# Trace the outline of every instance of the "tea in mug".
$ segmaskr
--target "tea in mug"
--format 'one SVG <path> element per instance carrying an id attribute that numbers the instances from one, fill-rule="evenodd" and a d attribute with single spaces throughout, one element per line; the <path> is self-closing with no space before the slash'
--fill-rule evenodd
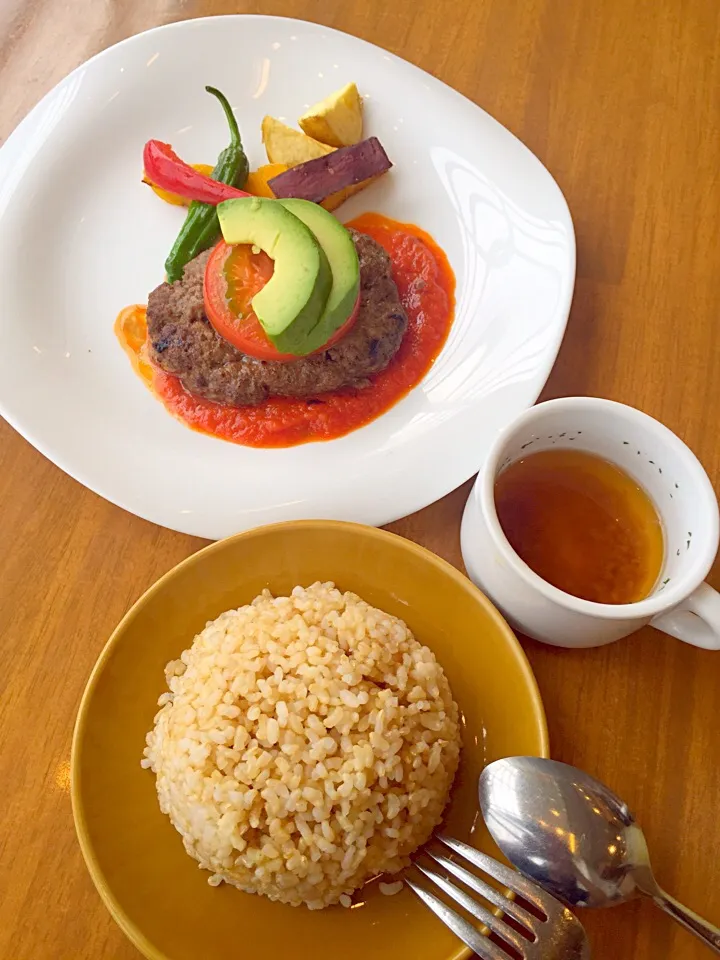
<path id="1" fill-rule="evenodd" d="M 561 590 L 580 598 L 606 604 L 632 603 L 646 598 L 654 588 L 660 573 L 664 556 L 664 541 L 661 521 L 651 499 L 635 480 L 611 462 L 585 451 L 566 449 L 551 449 L 530 454 L 511 464 L 498 475 L 495 484 L 495 502 L 498 518 L 506 537 L 517 554 L 539 576 Z"/>

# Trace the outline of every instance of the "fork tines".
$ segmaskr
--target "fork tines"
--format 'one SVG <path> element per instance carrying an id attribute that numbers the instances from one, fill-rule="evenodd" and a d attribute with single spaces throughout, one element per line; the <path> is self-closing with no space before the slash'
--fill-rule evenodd
<path id="1" fill-rule="evenodd" d="M 467 891 L 433 868 L 415 862 L 415 867 L 439 888 L 452 900 L 504 941 L 522 957 L 528 960 L 538 954 L 533 948 L 541 927 L 549 920 L 557 920 L 565 910 L 560 903 L 536 885 L 515 871 L 465 843 L 438 835 L 437 840 L 454 853 L 462 858 L 523 898 L 544 915 L 545 919 L 541 920 L 510 899 L 503 893 L 443 853 L 426 850 L 426 854 L 448 873 L 499 909 L 527 931 L 527 936 L 523 935 L 470 895 Z M 419 885 L 410 878 L 407 883 L 420 899 L 468 946 L 484 960 L 507 960 L 509 954 L 476 929 L 472 923 L 451 908 L 434 894 Z"/>

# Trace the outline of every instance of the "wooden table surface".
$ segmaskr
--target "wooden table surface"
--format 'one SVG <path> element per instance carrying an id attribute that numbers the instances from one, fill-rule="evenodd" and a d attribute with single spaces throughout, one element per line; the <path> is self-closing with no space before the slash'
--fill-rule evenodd
<path id="1" fill-rule="evenodd" d="M 600 395 L 635 405 L 665 422 L 696 451 L 718 489 L 720 482 L 720 246 L 720 5 L 717 0 L 529 0 L 399 0 L 341 4 L 320 0 L 4 0 L 0 6 L 0 138 L 4 139 L 32 105 L 73 67 L 110 44 L 151 26 L 179 19 L 230 12 L 269 13 L 319 21 L 375 42 L 427 69 L 481 105 L 527 144 L 552 171 L 568 201 L 577 230 L 578 274 L 568 332 L 543 396 Z M 14 960 L 130 960 L 138 956 L 107 915 L 87 875 L 74 834 L 68 792 L 68 764 L 73 720 L 87 676 L 113 625 L 155 579 L 203 544 L 135 518 L 74 483 L 3 423 L 0 429 L 0 882 L 0 959 Z M 594 772 L 626 797 L 646 829 L 658 877 L 677 897 L 720 922 L 720 820 L 720 737 L 716 731 L 720 686 L 720 655 L 696 650 L 649 628 L 605 649 L 570 651 L 524 642 L 546 703 L 553 755 Z M 646 902 L 584 916 L 597 958 L 705 958 L 706 951 Z M 392 528 L 461 566 L 458 533 L 468 485 Z"/>

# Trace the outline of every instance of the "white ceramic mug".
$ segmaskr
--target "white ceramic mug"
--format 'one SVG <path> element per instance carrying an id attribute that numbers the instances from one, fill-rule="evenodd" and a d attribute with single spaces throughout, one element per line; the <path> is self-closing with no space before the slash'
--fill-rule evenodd
<path id="1" fill-rule="evenodd" d="M 718 549 L 719 511 L 713 488 L 701 464 L 685 444 L 664 425 L 636 409 L 605 399 L 577 397 L 546 401 L 526 411 L 498 436 L 481 470 L 465 507 L 461 535 L 462 553 L 470 578 L 491 598 L 518 631 L 557 646 L 588 647 L 610 643 L 648 624 L 691 644 L 708 649 L 720 649 L 720 594 L 704 582 Z M 496 477 L 503 468 L 530 452 L 562 447 L 586 450 L 611 461 L 635 479 L 652 498 L 662 522 L 665 545 L 663 567 L 655 587 L 648 597 L 635 603 L 616 605 L 591 602 L 566 593 L 540 578 L 515 552 L 502 531 L 495 508 L 494 491 Z"/>

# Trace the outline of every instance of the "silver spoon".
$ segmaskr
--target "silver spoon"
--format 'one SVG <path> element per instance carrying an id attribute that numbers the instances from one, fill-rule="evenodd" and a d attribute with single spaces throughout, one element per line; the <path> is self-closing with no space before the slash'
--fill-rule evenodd
<path id="1" fill-rule="evenodd" d="M 513 757 L 493 762 L 484 769 L 479 782 L 480 806 L 489 831 L 508 860 L 522 873 L 571 906 L 599 907 L 624 902 L 643 894 L 720 955 L 720 929 L 707 922 L 663 891 L 654 879 L 644 835 L 625 803 L 600 782 L 576 768 L 556 761 L 530 757 Z"/>

